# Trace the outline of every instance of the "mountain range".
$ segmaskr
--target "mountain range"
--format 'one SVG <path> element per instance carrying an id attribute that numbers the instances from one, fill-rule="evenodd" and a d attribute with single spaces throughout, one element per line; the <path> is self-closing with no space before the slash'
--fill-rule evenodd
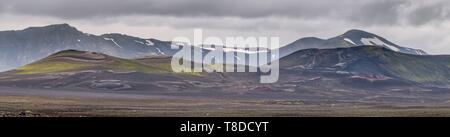
<path id="1" fill-rule="evenodd" d="M 69 50 L 89 51 L 101 53 L 117 57 L 128 59 L 142 58 L 154 56 L 172 56 L 182 48 L 177 42 L 163 41 L 155 39 L 145 39 L 116 33 L 100 35 L 95 35 L 84 33 L 73 27 L 67 24 L 57 24 L 41 27 L 32 27 L 16 31 L 0 31 L 0 71 L 4 71 L 13 69 L 33 62 L 44 58 L 60 51 Z M 322 49 L 330 49 L 344 47 L 366 46 L 370 45 L 384 47 L 399 52 L 417 55 L 427 55 L 424 51 L 399 46 L 379 36 L 360 30 L 351 30 L 340 36 L 325 40 L 312 37 L 300 39 L 288 45 L 279 48 L 280 56 L 272 59 L 275 60 L 284 57 L 300 50 L 313 48 Z M 244 54 L 255 54 L 254 49 L 233 49 L 232 52 L 244 52 Z M 200 45 L 194 45 L 188 47 L 207 53 L 212 50 L 210 49 L 201 47 Z M 239 65 L 250 65 L 254 66 L 258 64 L 252 62 L 247 63 L 241 60 L 235 59 Z M 201 62 L 201 60 L 190 58 L 195 62 Z M 259 49 L 261 51 L 267 49 Z"/>
<path id="2" fill-rule="evenodd" d="M 444 55 L 428 55 L 424 51 L 398 46 L 376 35 L 359 30 L 351 30 L 340 36 L 326 40 L 315 38 L 303 38 L 279 49 L 282 55 L 279 60 L 280 74 L 278 82 L 270 84 L 262 84 L 258 82 L 262 72 L 248 72 L 242 73 L 222 72 L 208 73 L 204 72 L 180 73 L 173 72 L 171 65 L 172 55 L 178 51 L 170 48 L 177 45 L 172 43 L 153 39 L 144 39 L 118 34 L 107 34 L 99 36 L 82 33 L 76 29 L 66 24 L 36 28 L 30 28 L 20 31 L 8 31 L 0 33 L 2 65 L 14 68 L 0 74 L 0 86 L 40 89 L 122 92 L 145 94 L 165 94 L 209 96 L 213 94 L 223 96 L 247 96 L 291 98 L 301 99 L 322 98 L 360 99 L 369 96 L 368 100 L 400 98 L 408 97 L 414 98 L 426 94 L 435 97 L 436 93 L 446 92 L 450 87 L 450 56 Z M 228 67 L 236 67 L 240 65 L 247 67 L 256 67 L 243 64 L 224 64 Z M 216 67 L 206 63 L 203 67 Z M 201 50 L 209 51 L 200 47 L 194 48 Z M 190 63 L 197 63 L 194 58 Z M 417 96 L 411 97 L 411 92 Z"/>
<path id="3" fill-rule="evenodd" d="M 0 70 L 2 71 L 14 68 L 39 60 L 57 52 L 70 49 L 77 50 L 90 51 L 103 53 L 124 58 L 134 58 L 148 56 L 172 55 L 177 51 L 170 48 L 172 42 L 166 42 L 153 39 L 145 39 L 119 34 L 106 34 L 98 36 L 84 33 L 67 24 L 59 24 L 42 27 L 32 27 L 18 31 L 4 31 L 0 32 Z"/>

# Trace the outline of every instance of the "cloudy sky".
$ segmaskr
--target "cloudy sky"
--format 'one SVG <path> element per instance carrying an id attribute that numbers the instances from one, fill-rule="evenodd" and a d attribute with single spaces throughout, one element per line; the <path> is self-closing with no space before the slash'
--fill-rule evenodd
<path id="1" fill-rule="evenodd" d="M 67 23 L 87 33 L 100 34 L 113 32 L 148 38 L 155 38 L 165 40 L 171 40 L 177 36 L 193 36 L 193 28 L 202 28 L 206 36 L 217 36 L 221 37 L 236 36 L 279 36 L 283 45 L 303 37 L 314 36 L 321 38 L 327 38 L 339 35 L 350 29 L 362 29 L 377 34 L 403 46 L 422 49 L 432 54 L 450 54 L 450 0 L 444 0 L 0 0 L 0 30 L 23 29 L 29 26 L 40 26 L 52 24 Z"/>

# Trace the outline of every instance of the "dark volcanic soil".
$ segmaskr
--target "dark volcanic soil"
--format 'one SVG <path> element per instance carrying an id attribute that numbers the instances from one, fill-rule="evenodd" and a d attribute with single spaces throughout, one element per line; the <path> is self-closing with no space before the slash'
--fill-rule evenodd
<path id="1" fill-rule="evenodd" d="M 450 116 L 450 105 L 446 102 L 430 103 L 422 100 L 414 101 L 407 99 L 400 103 L 394 104 L 390 103 L 388 98 L 380 98 L 369 101 L 321 99 L 275 99 L 252 97 L 247 96 L 232 98 L 231 97 L 240 95 L 214 96 L 208 96 L 162 95 L 154 95 L 118 93 L 95 91 L 75 91 L 31 89 L 4 88 L 3 86 L 0 90 L 0 116 L 13 117 L 85 117 L 110 116 L 114 117 L 119 116 L 133 117 L 150 116 L 192 116 L 196 117 L 213 116 L 247 116 L 251 117 L 258 116 L 273 116 L 277 117 L 292 116 Z M 398 102 L 399 99 L 391 99 Z"/>

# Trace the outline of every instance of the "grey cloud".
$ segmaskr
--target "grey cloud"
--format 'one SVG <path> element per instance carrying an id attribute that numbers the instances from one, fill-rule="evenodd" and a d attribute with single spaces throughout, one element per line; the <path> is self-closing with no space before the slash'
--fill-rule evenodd
<path id="1" fill-rule="evenodd" d="M 356 22 L 361 22 L 367 24 L 382 24 L 380 25 L 393 24 L 398 23 L 401 16 L 399 10 L 403 5 L 408 4 L 408 1 L 401 0 L 376 0 L 378 1 L 373 1 L 359 7 L 359 10 L 351 12 L 349 15 L 350 20 L 352 20 Z"/>
<path id="2" fill-rule="evenodd" d="M 287 44 L 301 37 L 312 36 L 327 38 L 341 34 L 350 29 L 361 29 L 385 36 L 399 45 L 424 49 L 431 53 L 450 53 L 449 43 L 450 39 L 448 32 L 450 28 L 450 0 L 315 0 L 0 0 L 0 28 L 6 30 L 13 29 L 21 29 L 29 26 L 44 25 L 65 22 L 75 26 L 81 30 L 98 34 L 117 32 L 144 37 L 154 37 L 169 40 L 179 35 L 192 35 L 191 28 L 202 28 L 210 34 L 222 36 L 247 35 L 255 36 L 264 35 L 275 35 L 280 36 L 283 43 Z"/>
<path id="3" fill-rule="evenodd" d="M 448 14 L 450 11 L 448 8 L 449 5 L 445 5 L 450 3 L 443 4 L 441 3 L 436 3 L 438 4 L 429 5 L 416 9 L 415 11 L 410 14 L 410 23 L 417 25 L 422 25 L 428 22 L 435 20 L 441 20 L 450 19 L 450 17 Z"/>
<path id="4" fill-rule="evenodd" d="M 10 5 L 10 11 L 19 13 L 28 14 L 46 15 L 69 18 L 80 18 L 96 16 L 107 16 L 135 14 L 165 15 L 178 16 L 229 16 L 250 17 L 279 16 L 304 16 L 309 17 L 325 15 L 334 10 L 342 7 L 332 8 L 339 5 L 343 2 L 337 2 L 333 0 L 327 0 L 316 2 L 301 0 L 297 1 L 281 0 L 201 0 L 126 0 L 128 1 L 120 0 L 75 0 L 36 0 L 32 1 L 24 0 L 17 0 L 15 1 L 2 1 L 2 5 Z"/>
<path id="5" fill-rule="evenodd" d="M 406 15 L 401 12 L 403 8 L 413 5 L 417 5 L 418 0 L 314 0 L 215 0 L 32 0 L 16 0 L 12 1 L 8 0 L 0 0 L 0 10 L 6 8 L 9 13 L 14 14 L 35 15 L 48 16 L 66 19 L 87 19 L 101 17 L 123 16 L 136 15 L 159 16 L 186 17 L 228 17 L 251 18 L 278 17 L 298 18 L 305 19 L 328 18 L 369 25 L 390 25 L 400 23 L 403 19 L 412 24 L 424 24 L 436 20 L 448 20 L 450 15 L 441 14 L 450 12 L 448 8 L 444 8 L 450 4 L 447 0 L 430 0 L 437 1 L 436 4 L 416 8 Z"/>

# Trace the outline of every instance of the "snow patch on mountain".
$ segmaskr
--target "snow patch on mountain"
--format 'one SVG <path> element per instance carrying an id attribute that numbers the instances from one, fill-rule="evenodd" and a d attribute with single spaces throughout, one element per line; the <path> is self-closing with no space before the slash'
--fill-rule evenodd
<path id="1" fill-rule="evenodd" d="M 162 55 L 165 55 L 165 53 L 163 52 L 158 48 L 155 49 Z"/>
<path id="2" fill-rule="evenodd" d="M 134 39 L 135 42 L 141 44 L 141 45 L 145 45 L 145 43 L 141 41 L 135 40 Z"/>
<path id="3" fill-rule="evenodd" d="M 123 48 L 112 38 L 103 38 L 108 41 L 112 41 L 114 44 L 120 48 Z"/>
<path id="4" fill-rule="evenodd" d="M 153 46 L 155 44 L 149 40 L 144 40 L 147 42 L 145 44 L 149 46 Z"/>
<path id="5" fill-rule="evenodd" d="M 348 38 L 344 38 L 344 40 L 354 45 L 358 45 L 350 39 Z"/>
<path id="6" fill-rule="evenodd" d="M 390 49 L 397 52 L 401 50 L 400 49 L 396 47 L 385 43 L 379 39 L 375 37 L 373 38 L 362 38 L 361 41 L 363 44 L 367 45 L 382 46 Z"/>

